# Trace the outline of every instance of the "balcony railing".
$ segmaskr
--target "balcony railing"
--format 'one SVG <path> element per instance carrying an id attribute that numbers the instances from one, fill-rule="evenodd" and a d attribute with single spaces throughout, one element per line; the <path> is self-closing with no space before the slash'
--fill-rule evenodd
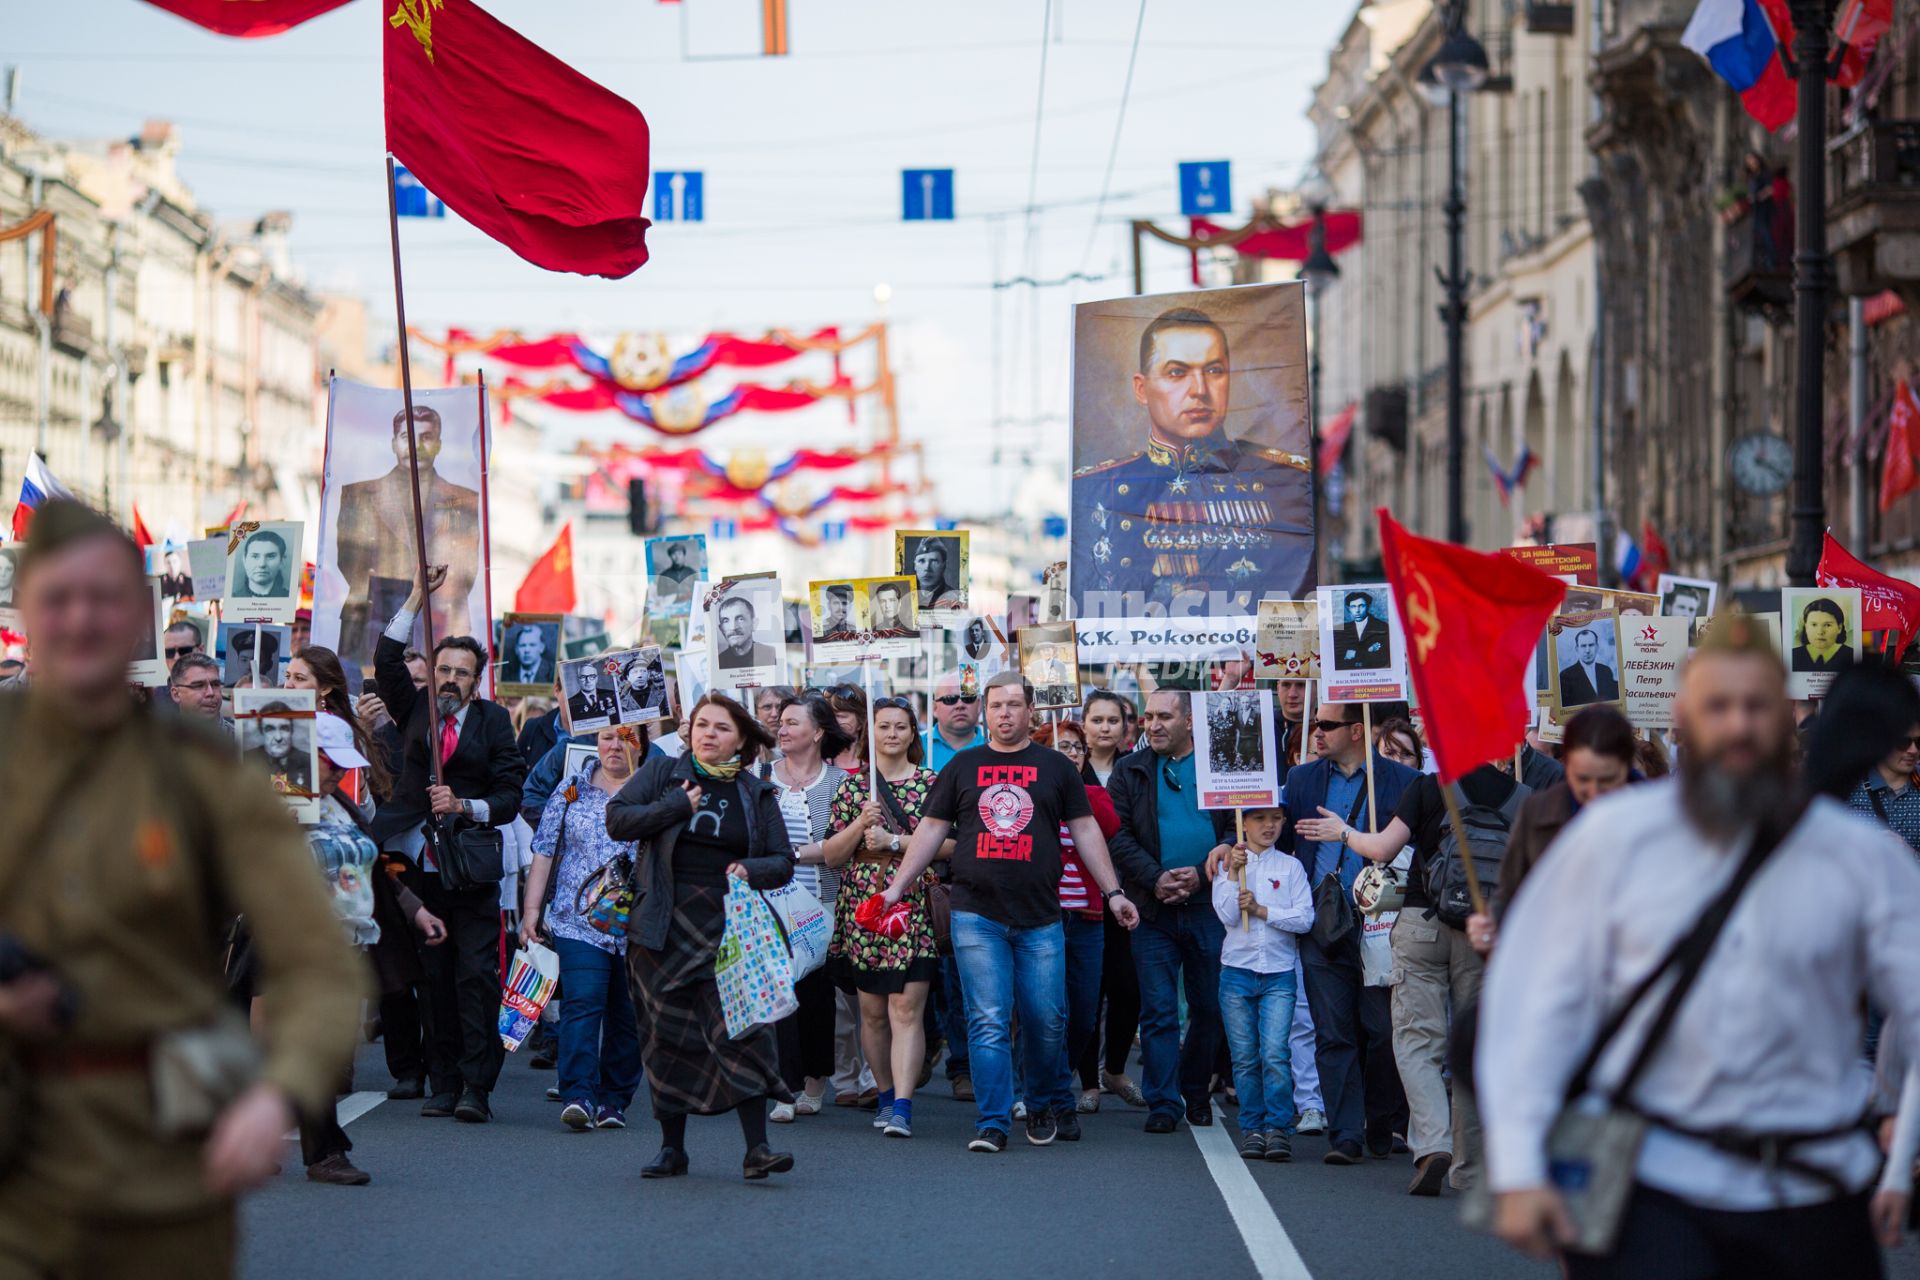
<path id="1" fill-rule="evenodd" d="M 1768 314 L 1770 318 L 1781 319 L 1792 302 L 1791 245 L 1777 243 L 1771 219 L 1764 210 L 1757 220 L 1754 209 L 1743 201 L 1725 216 L 1726 246 L 1724 265 L 1724 285 L 1731 300 L 1742 308 Z"/>
<path id="2" fill-rule="evenodd" d="M 1920 193 L 1920 120 L 1868 121 L 1829 144 L 1829 202 L 1837 209 L 1851 200 L 1865 196 L 1877 188 L 1891 188 Z"/>
<path id="3" fill-rule="evenodd" d="M 1828 143 L 1828 239 L 1840 291 L 1853 297 L 1920 282 L 1920 120 L 1881 120 L 1862 123 Z"/>

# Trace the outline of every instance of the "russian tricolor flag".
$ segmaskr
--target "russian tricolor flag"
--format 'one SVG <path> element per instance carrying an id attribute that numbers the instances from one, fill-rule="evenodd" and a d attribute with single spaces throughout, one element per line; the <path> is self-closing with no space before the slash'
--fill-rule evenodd
<path id="1" fill-rule="evenodd" d="M 72 493 L 51 474 L 43 460 L 37 454 L 30 454 L 19 497 L 12 519 L 12 538 L 18 542 L 26 537 L 35 512 L 40 505 L 54 498 L 72 498 Z"/>
<path id="2" fill-rule="evenodd" d="M 1683 45 L 1705 59 L 1718 75 L 1737 91 L 1748 114 L 1770 131 L 1776 131 L 1794 117 L 1796 92 L 1780 57 L 1780 39 L 1758 0 L 1702 0 L 1680 38 Z"/>

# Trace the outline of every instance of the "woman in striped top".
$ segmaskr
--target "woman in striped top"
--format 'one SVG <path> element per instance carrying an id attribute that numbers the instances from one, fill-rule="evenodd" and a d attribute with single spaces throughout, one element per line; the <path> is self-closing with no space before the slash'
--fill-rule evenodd
<path id="1" fill-rule="evenodd" d="M 847 772 L 828 762 L 848 748 L 848 740 L 827 700 L 815 694 L 788 698 L 781 706 L 776 740 L 782 758 L 760 769 L 761 776 L 775 783 L 776 796 L 796 857 L 794 881 L 816 895 L 831 918 L 838 893 L 838 875 L 825 865 L 824 841 L 830 826 L 832 800 Z M 775 1122 L 790 1123 L 797 1115 L 818 1113 L 823 1103 L 826 1083 L 834 1069 L 837 993 L 824 966 L 794 984 L 799 1009 L 776 1024 L 782 1074 L 796 1101 L 776 1105 L 768 1117 Z"/>

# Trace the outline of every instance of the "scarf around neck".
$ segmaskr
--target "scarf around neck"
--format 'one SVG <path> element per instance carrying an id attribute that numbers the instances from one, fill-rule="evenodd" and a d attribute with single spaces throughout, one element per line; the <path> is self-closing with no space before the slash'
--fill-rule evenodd
<path id="1" fill-rule="evenodd" d="M 735 779 L 742 767 L 742 761 L 738 754 L 724 762 L 710 766 L 706 765 L 695 756 L 692 760 L 692 766 L 696 776 L 719 781 L 729 781 Z"/>

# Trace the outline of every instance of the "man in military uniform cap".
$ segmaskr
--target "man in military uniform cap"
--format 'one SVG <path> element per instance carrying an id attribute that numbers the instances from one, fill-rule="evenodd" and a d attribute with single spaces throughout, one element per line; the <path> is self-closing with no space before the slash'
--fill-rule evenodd
<path id="1" fill-rule="evenodd" d="M 264 778 L 235 767 L 230 743 L 188 718 L 156 714 L 129 698 L 126 669 L 150 603 L 139 549 L 103 516 L 64 500 L 36 514 L 21 571 L 20 605 L 35 657 L 32 686 L 0 696 L 0 936 L 0 1176 L 0 1277 L 219 1277 L 233 1272 L 236 1195 L 274 1175 L 297 1109 L 329 1107 L 357 1036 L 363 973 L 342 935 L 299 830 Z M 224 921 L 245 915 L 258 950 L 271 1029 L 254 1082 L 229 1099 L 216 1092 L 206 1128 L 161 1102 L 185 1098 L 155 1062 L 189 1062 L 180 1040 L 197 1032 L 245 1045 L 247 1029 L 228 1003 L 218 940 Z"/>
<path id="2" fill-rule="evenodd" d="M 1222 327 L 1203 311 L 1179 307 L 1156 316 L 1141 333 L 1138 371 L 1131 376 L 1134 398 L 1148 412 L 1149 428 L 1143 451 L 1076 470 L 1073 485 L 1072 585 L 1082 616 L 1119 616 L 1118 600 L 1098 601 L 1097 596 L 1124 593 L 1164 607 L 1198 593 L 1207 612 L 1251 611 L 1258 600 L 1271 594 L 1299 598 L 1314 587 L 1311 481 L 1306 458 L 1229 439 L 1224 433 L 1231 379 L 1227 338 Z M 1138 598 L 1124 612 L 1137 612 Z"/>

